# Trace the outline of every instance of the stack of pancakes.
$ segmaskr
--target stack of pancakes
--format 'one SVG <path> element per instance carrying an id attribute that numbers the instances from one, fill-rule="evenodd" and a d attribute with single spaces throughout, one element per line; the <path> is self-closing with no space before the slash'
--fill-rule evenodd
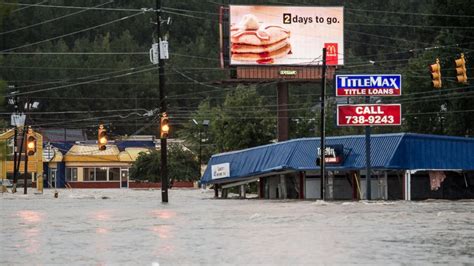
<path id="1" fill-rule="evenodd" d="M 254 21 L 250 22 L 247 21 L 231 28 L 231 59 L 237 61 L 245 61 L 251 63 L 266 64 L 270 64 L 274 62 L 274 59 L 283 57 L 291 52 L 291 46 L 289 42 L 290 32 L 282 27 L 274 25 L 262 25 L 257 23 L 258 27 L 257 28 Z M 254 26 L 249 27 L 249 23 Z M 254 18 L 250 18 L 252 21 Z"/>

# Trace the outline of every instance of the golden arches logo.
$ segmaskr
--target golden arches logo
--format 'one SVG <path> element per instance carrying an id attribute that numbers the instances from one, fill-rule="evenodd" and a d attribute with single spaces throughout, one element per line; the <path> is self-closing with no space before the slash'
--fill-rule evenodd
<path id="1" fill-rule="evenodd" d="M 332 45 L 327 45 L 326 50 L 327 48 L 327 55 L 330 56 L 336 56 L 337 54 L 337 44 L 330 44 Z"/>

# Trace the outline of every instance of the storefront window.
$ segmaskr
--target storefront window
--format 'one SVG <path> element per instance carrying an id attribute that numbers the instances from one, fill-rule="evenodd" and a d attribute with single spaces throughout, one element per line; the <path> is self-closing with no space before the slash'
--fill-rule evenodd
<path id="1" fill-rule="evenodd" d="M 120 181 L 120 173 L 121 169 L 119 168 L 97 167 L 95 168 L 83 168 L 83 181 Z M 66 173 L 67 177 L 66 177 L 68 181 L 77 181 L 77 168 L 66 168 Z M 68 178 L 76 178 L 74 179 L 70 179 Z"/>
<path id="2" fill-rule="evenodd" d="M 120 168 L 109 168 L 109 181 L 119 181 L 120 179 Z"/>
<path id="3" fill-rule="evenodd" d="M 106 167 L 103 167 L 99 168 L 95 168 L 96 181 L 107 181 L 107 169 Z"/>
<path id="4" fill-rule="evenodd" d="M 86 181 L 95 181 L 95 168 L 84 168 L 83 175 L 83 180 Z"/>
<path id="5" fill-rule="evenodd" d="M 69 181 L 77 181 L 77 168 L 66 168 L 66 180 Z"/>

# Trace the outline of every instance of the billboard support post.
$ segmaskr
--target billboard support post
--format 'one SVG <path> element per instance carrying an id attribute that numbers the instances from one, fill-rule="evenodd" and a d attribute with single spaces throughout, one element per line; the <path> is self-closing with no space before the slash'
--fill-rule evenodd
<path id="1" fill-rule="evenodd" d="M 371 126 L 369 125 L 365 127 L 365 131 L 366 151 L 366 198 L 367 200 L 371 200 L 371 135 Z M 365 99 L 365 103 L 369 104 L 370 102 L 370 96 L 366 96 Z"/>
<path id="2" fill-rule="evenodd" d="M 321 174 L 320 172 L 321 180 L 320 178 L 321 199 L 325 201 L 325 101 L 326 79 L 326 48 L 323 48 L 323 52 L 322 57 L 323 55 L 322 68 L 322 75 L 321 98 L 321 110 L 320 117 L 321 115 L 320 130 L 321 130 L 320 135 L 320 155 L 319 153 L 320 159 L 320 168 Z"/>
<path id="3" fill-rule="evenodd" d="M 277 83 L 277 100 L 278 104 L 277 109 L 278 116 L 277 121 L 277 141 L 285 141 L 289 139 L 289 126 L 288 103 L 288 97 L 289 99 L 288 90 L 288 83 L 282 81 Z"/>

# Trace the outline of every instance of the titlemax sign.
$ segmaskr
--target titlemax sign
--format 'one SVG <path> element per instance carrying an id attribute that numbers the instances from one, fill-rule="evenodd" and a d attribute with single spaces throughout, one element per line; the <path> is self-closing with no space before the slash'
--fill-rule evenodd
<path id="1" fill-rule="evenodd" d="M 401 80 L 401 75 L 397 74 L 382 74 L 370 75 L 366 74 L 364 75 L 336 75 L 336 96 L 400 96 L 401 94 L 402 81 Z"/>

